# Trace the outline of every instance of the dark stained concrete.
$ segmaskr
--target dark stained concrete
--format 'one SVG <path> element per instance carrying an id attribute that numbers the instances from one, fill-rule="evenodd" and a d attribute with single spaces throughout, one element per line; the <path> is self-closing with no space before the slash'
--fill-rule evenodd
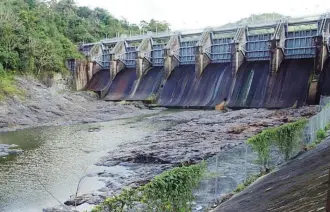
<path id="1" fill-rule="evenodd" d="M 327 140 L 315 148 L 298 157 L 282 167 L 278 170 L 264 177 L 253 184 L 245 190 L 232 198 L 215 209 L 216 212 L 236 212 L 240 211 L 255 212 L 263 212 L 267 211 L 278 212 L 297 212 L 320 211 L 326 211 L 326 202 L 328 190 L 328 185 L 330 161 L 330 137 Z"/>

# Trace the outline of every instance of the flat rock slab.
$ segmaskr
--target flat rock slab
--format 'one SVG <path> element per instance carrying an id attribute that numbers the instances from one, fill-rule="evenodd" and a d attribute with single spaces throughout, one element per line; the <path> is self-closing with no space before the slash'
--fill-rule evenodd
<path id="1" fill-rule="evenodd" d="M 23 150 L 17 149 L 13 149 L 18 147 L 18 146 L 13 144 L 9 145 L 10 144 L 0 144 L 0 157 L 5 157 L 11 154 L 19 154 L 23 152 Z"/>

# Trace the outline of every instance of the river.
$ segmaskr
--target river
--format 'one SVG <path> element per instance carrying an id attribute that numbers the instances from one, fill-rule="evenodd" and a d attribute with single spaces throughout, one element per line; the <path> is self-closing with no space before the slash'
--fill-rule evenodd
<path id="1" fill-rule="evenodd" d="M 105 167 L 99 167 L 94 165 L 100 158 L 123 143 L 141 139 L 156 130 L 164 126 L 162 123 L 154 123 L 142 120 L 145 117 L 118 120 L 104 123 L 92 124 L 86 124 L 70 126 L 48 127 L 29 129 L 19 131 L 2 133 L 0 135 L 0 144 L 15 144 L 25 151 L 22 154 L 0 159 L 0 212 L 33 212 L 42 211 L 43 208 L 54 206 L 59 204 L 55 198 L 62 202 L 66 201 L 70 196 L 76 192 L 77 185 L 81 177 L 89 173 L 96 173 L 105 170 Z M 97 190 L 104 187 L 104 183 L 95 177 L 88 177 L 83 180 L 78 193 L 84 193 Z M 129 171 L 122 167 L 110 168 L 113 173 Z"/>

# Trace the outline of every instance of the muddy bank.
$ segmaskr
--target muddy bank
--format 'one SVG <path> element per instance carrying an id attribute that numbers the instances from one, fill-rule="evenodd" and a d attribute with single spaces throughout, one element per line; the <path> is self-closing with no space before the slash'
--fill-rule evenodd
<path id="1" fill-rule="evenodd" d="M 91 93 L 83 92 L 74 92 L 67 90 L 60 89 L 57 87 L 48 87 L 39 82 L 34 79 L 26 77 L 19 77 L 17 80 L 18 87 L 25 92 L 25 96 L 23 99 L 17 97 L 9 98 L 2 102 L 0 102 L 0 132 L 20 129 L 32 127 L 44 126 L 67 125 L 81 123 L 89 123 L 107 121 L 116 119 L 134 117 L 139 115 L 152 114 L 159 112 L 157 111 L 144 109 L 144 106 L 140 104 L 136 106 L 130 105 L 122 105 L 119 103 L 100 101 L 96 96 Z"/>
<path id="2" fill-rule="evenodd" d="M 300 156 L 295 159 L 288 164 L 282 167 L 277 171 L 270 174 L 257 181 L 245 190 L 237 195 L 214 210 L 216 212 L 223 212 L 252 211 L 258 212 L 269 211 L 293 212 L 291 211 L 326 211 L 326 203 L 328 187 L 330 160 L 330 137 L 326 141 L 315 148 Z"/>
<path id="3" fill-rule="evenodd" d="M 134 187 L 144 184 L 153 177 L 168 169 L 183 163 L 192 164 L 211 157 L 222 151 L 226 151 L 244 143 L 246 139 L 266 128 L 280 125 L 288 121 L 293 121 L 303 117 L 309 117 L 316 113 L 317 107 L 305 107 L 298 109 L 276 110 L 254 109 L 235 111 L 224 113 L 216 111 L 190 111 L 180 112 L 173 114 L 161 114 L 149 117 L 143 120 L 149 122 L 168 122 L 172 123 L 169 128 L 155 132 L 142 140 L 121 145 L 118 149 L 109 152 L 108 156 L 102 158 L 97 164 L 99 166 L 109 167 L 124 166 L 129 168 L 131 172 L 125 175 L 115 174 L 105 171 L 97 174 L 106 185 L 103 189 L 93 194 L 94 198 L 88 198 L 90 196 L 78 197 L 85 200 L 80 203 L 98 204 L 106 197 L 118 193 L 123 188 L 127 186 Z M 95 201 L 95 196 L 101 197 Z"/>

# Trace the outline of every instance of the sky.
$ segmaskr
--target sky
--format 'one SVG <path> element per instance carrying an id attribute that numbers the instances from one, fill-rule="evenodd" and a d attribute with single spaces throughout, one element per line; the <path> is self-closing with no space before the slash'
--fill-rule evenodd
<path id="1" fill-rule="evenodd" d="M 314 15 L 326 12 L 330 12 L 329 0 L 278 0 L 274 1 L 264 0 L 184 0 L 92 0 L 75 0 L 79 6 L 100 7 L 106 9 L 117 18 L 125 18 L 130 23 L 139 24 L 141 20 L 146 20 L 155 19 L 160 21 L 164 20 L 171 24 L 171 30 L 201 29 L 200 28 L 220 26 L 227 23 L 236 21 L 242 18 L 250 16 L 251 14 L 270 13 L 274 12 L 292 16 L 297 16 Z"/>

